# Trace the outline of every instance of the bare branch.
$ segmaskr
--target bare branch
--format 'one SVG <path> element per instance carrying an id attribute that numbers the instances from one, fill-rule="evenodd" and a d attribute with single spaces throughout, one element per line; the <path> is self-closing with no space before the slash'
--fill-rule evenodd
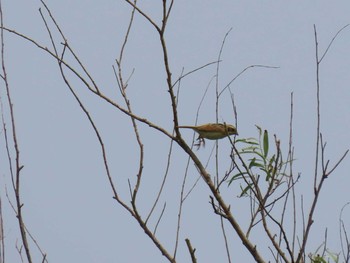
<path id="1" fill-rule="evenodd" d="M 346 25 L 339 30 L 334 36 L 330 42 L 324 53 L 321 57 L 319 61 L 320 64 L 321 62 L 328 52 L 334 41 L 341 32 L 350 25 L 350 24 L 348 24 Z"/>
<path id="2" fill-rule="evenodd" d="M 182 75 L 174 82 L 173 87 L 181 80 L 191 74 L 202 69 L 217 63 L 222 62 L 220 61 L 213 61 L 194 69 L 184 74 L 180 74 Z"/>
<path id="3" fill-rule="evenodd" d="M 195 253 L 196 249 L 193 249 L 192 245 L 191 244 L 189 239 L 187 237 L 185 240 L 190 254 L 191 256 L 192 263 L 197 263 L 197 258 L 196 260 Z"/>
<path id="4" fill-rule="evenodd" d="M 227 255 L 227 259 L 229 263 L 233 262 L 231 260 L 231 259 L 229 246 L 226 232 L 224 222 L 223 217 L 220 217 L 220 222 L 223 236 L 224 240 L 226 253 Z"/>
<path id="5" fill-rule="evenodd" d="M 2 201 L 0 197 L 0 263 L 5 263 L 5 244 L 4 227 L 3 217 L 2 206 Z"/>
<path id="6" fill-rule="evenodd" d="M 275 66 L 259 65 L 250 65 L 245 68 L 232 79 L 220 92 L 218 96 L 220 97 L 223 92 L 228 88 L 229 88 L 232 83 L 246 71 L 251 68 L 257 68 L 255 67 L 262 68 L 268 68 L 275 69 L 280 68 Z"/>
<path id="7" fill-rule="evenodd" d="M 320 130 L 320 94 L 319 68 L 321 60 L 319 60 L 318 47 L 318 42 L 316 26 L 314 24 L 315 53 L 316 71 L 316 93 L 317 107 L 316 112 L 317 116 L 316 139 L 315 162 L 314 183 L 314 196 L 308 216 L 301 244 L 296 262 L 300 261 L 305 253 L 305 249 L 306 245 L 313 221 L 313 216 L 324 181 L 327 177 L 328 174 L 326 170 L 329 162 L 324 163 L 325 153 L 325 144 L 323 144 L 321 131 Z M 319 150 L 320 145 L 321 147 L 321 158 L 323 170 L 321 176 L 318 176 Z M 337 163 L 335 167 L 337 167 L 342 160 L 344 159 L 348 152 L 347 150 L 341 159 Z M 334 168 L 330 171 L 334 172 Z M 319 182 L 316 181 L 319 180 Z"/>
<path id="8" fill-rule="evenodd" d="M 345 158 L 349 151 L 349 150 L 350 149 L 346 150 L 344 154 L 342 156 L 337 162 L 332 169 L 328 171 L 325 175 L 327 177 L 332 173 Z"/>
<path id="9" fill-rule="evenodd" d="M 155 228 L 153 234 L 154 235 L 155 235 L 159 224 L 162 218 L 166 208 L 166 203 L 164 203 L 161 213 L 159 217 L 155 226 Z M 145 220 L 145 224 L 147 223 Z M 174 257 L 175 259 L 175 256 Z"/>
<path id="10" fill-rule="evenodd" d="M 349 238 L 344 222 L 342 218 L 342 213 L 343 215 L 344 210 L 348 205 L 349 207 L 350 202 L 347 202 L 342 208 L 339 217 L 339 233 L 341 245 L 341 252 L 343 256 L 344 260 L 346 263 L 350 262 L 350 242 Z"/>
<path id="11" fill-rule="evenodd" d="M 41 0 L 41 2 L 44 6 L 56 28 L 59 32 L 64 42 L 62 44 L 69 49 L 75 60 L 77 61 L 81 68 L 84 72 L 93 85 L 95 89 L 94 92 L 99 93 L 101 93 L 100 92 L 97 85 L 94 80 L 76 54 L 73 50 L 68 43 L 67 39 L 63 33 L 63 32 L 52 14 L 50 9 L 48 7 L 43 0 Z M 56 50 L 52 35 L 51 34 L 50 30 L 48 30 L 49 35 L 50 33 L 50 37 L 52 40 L 52 44 L 55 49 L 55 54 L 58 54 L 57 50 Z M 44 20 L 46 28 L 48 29 L 48 26 L 40 9 L 39 10 L 41 15 L 43 20 Z M 90 87 L 88 86 L 87 86 L 88 88 Z"/>
<path id="12" fill-rule="evenodd" d="M 22 212 L 23 204 L 21 201 L 20 181 L 21 171 L 23 167 L 20 161 L 20 154 L 16 131 L 15 119 L 12 99 L 8 80 L 7 75 L 5 63 L 5 52 L 4 31 L 2 7 L 2 4 L 0 0 L 0 18 L 1 28 L 0 32 L 1 36 L 1 53 L 2 75 L 5 86 L 7 101 L 10 113 L 11 128 L 13 145 L 15 152 L 15 162 L 14 171 L 11 171 L 11 175 L 13 184 L 13 189 L 15 193 L 16 205 L 16 214 L 20 230 L 22 243 L 25 251 L 26 257 L 29 263 L 32 263 L 32 257 L 28 241 Z M 12 163 L 10 153 L 8 147 L 9 144 L 5 129 L 4 129 L 7 151 L 7 157 L 10 163 Z M 5 123 L 3 118 L 3 127 L 5 128 Z"/>
<path id="13" fill-rule="evenodd" d="M 134 3 L 131 2 L 133 1 L 127 0 L 124 1 L 126 2 L 141 14 L 144 18 L 150 22 L 150 24 L 152 24 L 157 31 L 160 32 L 160 29 L 158 25 L 146 14 L 140 9 L 136 6 L 136 2 Z"/>
<path id="14" fill-rule="evenodd" d="M 169 132 L 162 128 L 156 125 L 152 122 L 135 114 L 130 113 L 128 110 L 122 107 L 111 99 L 102 93 L 98 93 L 93 89 L 90 86 L 86 80 L 74 69 L 66 62 L 64 60 L 57 56 L 51 51 L 48 48 L 41 45 L 32 39 L 24 35 L 19 33 L 14 30 L 3 27 L 3 30 L 7 31 L 16 35 L 30 42 L 39 48 L 48 53 L 66 67 L 87 86 L 90 91 L 104 100 L 108 103 L 127 115 L 161 132 L 171 139 L 176 140 L 176 138 L 172 136 Z"/>

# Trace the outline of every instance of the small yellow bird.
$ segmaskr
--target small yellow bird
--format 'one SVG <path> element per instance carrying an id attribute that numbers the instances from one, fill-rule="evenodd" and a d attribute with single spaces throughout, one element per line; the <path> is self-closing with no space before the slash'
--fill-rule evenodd
<path id="1" fill-rule="evenodd" d="M 204 143 L 204 139 L 217 140 L 232 135 L 238 135 L 238 133 L 236 127 L 232 125 L 219 123 L 207 123 L 209 124 L 205 124 L 197 126 L 178 126 L 178 128 L 188 128 L 192 129 L 198 133 L 199 135 L 198 140 L 202 140 Z"/>

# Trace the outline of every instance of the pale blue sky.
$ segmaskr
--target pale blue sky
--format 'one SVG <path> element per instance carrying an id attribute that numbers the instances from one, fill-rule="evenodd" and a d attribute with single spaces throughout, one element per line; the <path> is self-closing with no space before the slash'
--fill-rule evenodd
<path id="1" fill-rule="evenodd" d="M 49 262 L 84 262 L 88 263 L 133 262 L 167 262 L 132 217 L 112 199 L 112 193 L 105 174 L 99 146 L 89 123 L 61 79 L 56 62 L 50 57 L 30 44 L 12 35 L 5 34 L 7 70 L 13 97 L 23 168 L 22 178 L 23 212 L 28 227 L 48 256 Z M 276 69 L 255 68 L 248 71 L 231 85 L 237 106 L 239 137 L 257 136 L 255 123 L 280 137 L 283 149 L 287 149 L 290 107 L 290 93 L 294 91 L 294 140 L 296 161 L 293 171 L 302 175 L 299 186 L 308 208 L 313 191 L 311 185 L 314 168 L 316 109 L 315 49 L 313 23 L 317 26 L 321 55 L 337 31 L 350 22 L 350 3 L 346 1 L 294 1 L 286 3 L 274 1 L 184 1 L 175 1 L 166 36 L 173 78 L 178 77 L 183 67 L 187 71 L 216 60 L 225 34 L 232 28 L 223 50 L 219 85 L 223 87 L 244 68 L 253 64 L 259 64 L 280 67 Z M 102 90 L 122 104 L 112 67 L 118 56 L 131 10 L 123 0 L 87 1 L 49 0 L 48 4 L 70 43 Z M 124 70 L 126 77 L 135 68 L 128 90 L 134 112 L 171 131 L 172 119 L 158 35 L 143 17 L 137 16 L 124 59 Z M 320 66 L 322 131 L 327 142 L 327 156 L 332 164 L 349 148 L 350 110 L 350 59 L 349 55 L 350 27 L 341 33 Z M 129 118 L 85 91 L 77 79 L 71 82 L 87 104 L 106 141 L 111 170 L 121 194 L 125 199 L 129 198 L 128 177 L 134 183 L 138 160 L 137 144 L 131 134 Z M 196 249 L 198 262 L 226 262 L 218 218 L 212 213 L 206 186 L 201 180 L 185 204 L 178 262 L 190 262 L 184 239 L 188 237 Z M 315 218 L 309 250 L 313 252 L 319 246 L 324 234 L 324 228 L 328 227 L 329 245 L 335 252 L 339 252 L 338 217 L 341 207 L 350 200 L 348 192 L 350 161 L 348 157 L 326 181 Z M 165 170 L 169 140 L 157 132 L 140 123 L 140 130 L 145 146 L 144 180 L 139 195 L 139 209 L 142 214 L 148 213 Z M 159 238 L 172 253 L 181 183 L 185 171 L 186 155 L 175 146 L 171 169 L 161 204 L 167 202 L 167 209 L 158 231 Z M 31 37 L 49 47 L 50 43 L 39 13 L 40 1 L 2 0 L 5 25 Z M 206 87 L 216 73 L 214 65 L 185 78 L 182 82 L 179 104 L 180 124 L 194 124 L 197 108 Z M 1 195 L 5 217 L 7 262 L 21 262 L 14 248 L 18 234 L 15 217 L 8 204 L 5 194 L 5 182 L 10 189 L 8 169 L 1 160 Z M 214 86 L 212 84 L 199 115 L 199 123 L 215 122 Z M 229 227 L 232 262 L 253 262 Z M 227 196 L 242 223 L 249 202 L 236 198 L 237 191 Z M 220 121 L 235 122 L 228 92 L 221 102 Z M 159 23 L 160 17 L 161 1 L 140 1 L 140 5 Z M 222 140 L 220 144 L 223 172 L 229 161 L 229 147 Z M 214 142 L 208 142 L 207 147 L 197 152 L 205 164 Z M 197 170 L 190 165 L 189 184 L 198 178 Z M 190 144 L 192 136 L 191 131 L 182 131 L 184 137 Z M 214 158 L 207 169 L 214 171 Z M 153 226 L 158 218 L 154 217 L 150 222 Z M 270 255 L 266 247 L 263 254 Z M 259 239 L 253 240 L 260 246 Z M 155 213 L 160 214 L 161 206 Z M 3 160 L 5 152 L 1 150 Z"/>

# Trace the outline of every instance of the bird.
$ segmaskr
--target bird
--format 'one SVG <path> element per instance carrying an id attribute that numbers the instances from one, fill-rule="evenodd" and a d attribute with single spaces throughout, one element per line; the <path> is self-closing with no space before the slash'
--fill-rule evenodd
<path id="1" fill-rule="evenodd" d="M 208 123 L 203 125 L 195 126 L 178 126 L 178 128 L 187 128 L 192 129 L 198 133 L 199 135 L 197 139 L 198 141 L 199 139 L 199 147 L 201 142 L 205 143 L 204 139 L 215 140 L 221 139 L 231 135 L 239 135 L 235 126 L 224 123 Z"/>

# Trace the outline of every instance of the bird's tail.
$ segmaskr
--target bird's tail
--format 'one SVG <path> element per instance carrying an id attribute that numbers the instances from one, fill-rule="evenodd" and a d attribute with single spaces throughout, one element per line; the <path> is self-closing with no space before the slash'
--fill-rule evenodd
<path id="1" fill-rule="evenodd" d="M 195 126 L 177 126 L 177 128 L 189 128 L 192 129 L 197 127 Z"/>

